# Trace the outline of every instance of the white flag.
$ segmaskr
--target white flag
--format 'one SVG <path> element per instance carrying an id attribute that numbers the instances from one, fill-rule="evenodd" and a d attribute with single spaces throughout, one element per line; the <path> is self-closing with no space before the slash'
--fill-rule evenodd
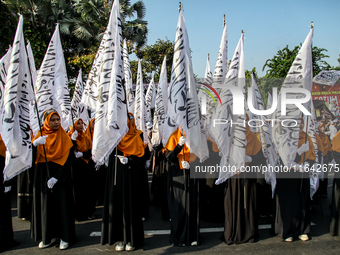
<path id="1" fill-rule="evenodd" d="M 45 111 L 53 108 L 61 115 L 61 124 L 64 129 L 68 130 L 70 125 L 69 116 L 71 108 L 71 103 L 68 85 L 68 81 L 65 63 L 59 30 L 59 24 L 57 24 L 53 35 L 50 41 L 49 45 L 42 63 L 37 75 L 37 79 L 35 87 L 35 93 L 37 102 L 39 118 L 42 124 L 43 122 L 43 114 Z M 39 126 L 33 126 L 32 128 L 35 135 L 39 129 Z M 34 116 L 36 120 L 38 116 Z"/>
<path id="2" fill-rule="evenodd" d="M 147 114 L 146 118 L 147 122 L 152 122 L 151 109 L 154 109 L 155 107 L 156 91 L 154 79 L 154 71 L 152 74 L 152 77 L 148 87 L 147 92 L 145 96 L 145 101 L 147 110 Z"/>
<path id="3" fill-rule="evenodd" d="M 197 89 L 192 66 L 189 44 L 189 40 L 186 28 L 185 20 L 182 11 L 180 11 L 177 27 L 172 68 L 170 84 L 168 90 L 168 109 L 169 115 L 175 122 L 178 125 L 185 131 L 187 137 L 186 141 L 191 153 L 195 154 L 200 160 L 202 163 L 209 155 L 207 144 L 207 138 L 202 133 L 200 122 L 200 112 L 198 98 L 196 89 Z"/>
<path id="4" fill-rule="evenodd" d="M 80 69 L 78 74 L 72 99 L 71 104 L 70 124 L 72 122 L 72 126 L 77 119 L 81 118 L 86 125 L 88 124 L 91 119 L 90 113 L 92 109 L 88 109 L 88 107 L 82 104 L 81 101 L 84 91 L 84 85 L 82 77 L 82 69 Z"/>
<path id="5" fill-rule="evenodd" d="M 227 59 L 228 61 L 227 54 L 228 50 L 227 45 L 227 26 L 228 25 L 224 24 L 222 36 L 219 49 L 218 55 L 215 67 L 213 78 L 214 82 L 220 83 L 224 83 L 228 69 L 227 71 Z"/>
<path id="6" fill-rule="evenodd" d="M 270 166 L 265 173 L 265 179 L 267 183 L 271 184 L 272 190 L 272 195 L 274 195 L 276 184 L 276 175 L 273 169 L 278 163 L 279 158 L 278 157 L 277 152 L 275 148 L 274 142 L 272 140 L 271 129 L 266 115 L 257 115 L 253 114 L 253 119 L 260 120 L 260 123 L 256 122 L 251 124 L 257 126 L 257 132 L 259 132 L 262 149 L 263 154 L 266 159 L 267 166 Z M 253 72 L 251 75 L 252 79 L 252 83 L 251 87 L 248 91 L 248 101 L 252 99 L 252 106 L 257 110 L 263 111 L 265 109 L 261 94 L 254 77 Z"/>
<path id="7" fill-rule="evenodd" d="M 5 90 L 5 86 L 7 77 L 8 69 L 10 62 L 12 51 L 12 47 L 10 47 L 7 52 L 0 60 L 0 111 L 2 110 L 3 102 L 3 97 Z M 1 121 L 0 123 L 0 132 L 1 130 Z"/>
<path id="8" fill-rule="evenodd" d="M 299 126 L 302 112 L 296 105 L 290 104 L 286 104 L 286 115 L 281 115 L 282 110 L 281 107 L 281 96 L 282 89 L 287 88 L 291 89 L 304 88 L 311 92 L 312 88 L 312 77 L 313 73 L 312 60 L 312 50 L 313 28 L 312 28 L 295 59 L 282 86 L 278 101 L 278 108 L 274 114 L 274 119 L 278 119 L 274 122 L 273 135 L 275 144 L 283 163 L 287 166 L 295 160 L 299 137 L 300 130 Z M 287 93 L 287 99 L 294 99 L 303 98 L 306 96 L 302 93 Z M 280 124 L 284 121 L 286 126 L 291 126 L 288 128 L 284 127 Z M 310 107 L 310 103 L 305 104 L 308 110 Z"/>
<path id="9" fill-rule="evenodd" d="M 228 50 L 227 45 L 227 27 L 226 23 L 224 23 L 222 36 L 219 49 L 216 63 L 213 76 L 213 83 L 219 84 L 223 84 L 225 81 L 228 70 L 227 61 L 228 60 L 227 55 Z M 205 119 L 205 124 L 206 131 L 210 129 L 210 125 L 212 124 L 212 115 L 215 113 L 217 105 L 218 98 L 213 94 L 212 93 L 213 99 L 211 96 L 207 98 L 207 108 L 205 116 L 206 120 Z M 221 88 L 216 88 L 217 93 L 220 94 Z M 207 135 L 210 139 L 214 139 L 210 136 L 210 132 L 208 131 Z"/>
<path id="10" fill-rule="evenodd" d="M 130 66 L 130 62 L 128 52 L 127 46 L 126 39 L 124 39 L 123 57 L 124 65 L 124 69 L 125 85 L 127 97 L 128 105 L 128 111 L 134 114 L 134 107 L 135 97 L 133 92 L 132 81 L 132 75 Z"/>
<path id="11" fill-rule="evenodd" d="M 141 64 L 140 60 L 138 60 L 137 79 L 136 84 L 135 105 L 135 111 L 134 109 L 135 115 L 135 121 L 136 127 L 137 129 L 142 131 L 143 133 L 143 140 L 144 144 L 147 144 L 148 142 L 147 130 L 146 126 L 147 120 L 146 121 L 147 114 L 144 91 L 143 80 Z"/>
<path id="12" fill-rule="evenodd" d="M 153 146 L 156 146 L 160 144 L 164 136 L 164 129 L 166 117 L 167 109 L 167 92 L 168 84 L 167 80 L 166 59 L 166 55 L 163 60 L 157 91 L 155 106 L 154 118 L 153 123 L 152 138 L 151 142 Z M 170 135 L 172 134 L 171 132 Z"/>
<path id="13" fill-rule="evenodd" d="M 210 136 L 217 145 L 222 154 L 221 162 L 221 166 L 226 166 L 231 165 L 236 167 L 236 169 L 240 169 L 245 163 L 246 130 L 246 123 L 245 116 L 233 114 L 233 96 L 229 89 L 225 88 L 222 88 L 220 94 L 222 104 L 217 106 L 216 111 L 213 116 L 213 119 L 223 119 L 229 121 L 224 125 L 211 125 L 209 130 Z M 239 87 L 244 93 L 245 77 L 244 57 L 243 44 L 243 32 L 236 48 L 232 59 L 230 68 L 227 74 L 225 84 Z M 219 177 L 215 184 L 221 184 L 237 172 L 230 172 L 226 171 L 224 172 L 220 172 Z M 235 124 L 231 125 L 231 120 Z"/>
<path id="14" fill-rule="evenodd" d="M 4 99 L 1 117 L 2 126 L 1 135 L 7 149 L 6 154 L 6 162 L 4 172 L 4 181 L 11 179 L 25 170 L 31 167 L 32 163 L 32 150 L 30 126 L 29 101 L 33 99 L 33 92 L 26 51 L 23 30 L 23 17 L 20 15 L 13 46 L 6 82 L 4 94 Z"/>
<path id="15" fill-rule="evenodd" d="M 103 165 L 107 160 L 108 157 L 128 131 L 127 122 L 127 106 L 125 90 L 122 83 L 124 73 L 123 72 L 123 55 L 121 25 L 119 6 L 119 1 L 114 1 L 111 12 L 109 22 L 101 43 L 102 50 L 100 54 L 102 54 L 101 59 L 102 59 L 99 74 L 98 72 L 99 77 L 97 86 L 98 92 L 98 96 L 95 98 L 96 102 L 96 107 L 95 126 L 93 139 L 92 158 L 97 166 Z"/>

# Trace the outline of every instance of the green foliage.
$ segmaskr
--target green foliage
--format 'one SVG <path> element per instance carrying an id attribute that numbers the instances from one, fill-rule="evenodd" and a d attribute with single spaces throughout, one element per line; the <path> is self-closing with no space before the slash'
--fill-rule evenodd
<path id="1" fill-rule="evenodd" d="M 265 63 L 262 70 L 263 72 L 267 67 L 266 75 L 261 80 L 258 85 L 262 93 L 264 101 L 267 101 L 268 92 L 271 92 L 273 87 L 277 87 L 279 92 L 283 82 L 282 79 L 274 79 L 277 78 L 285 78 L 287 75 L 291 66 L 299 51 L 302 45 L 301 43 L 300 46 L 296 46 L 291 51 L 288 46 L 277 52 L 277 53 L 272 59 L 268 59 Z M 313 76 L 317 75 L 321 70 L 330 70 L 331 66 L 325 61 L 322 59 L 330 57 L 323 53 L 328 51 L 323 48 L 319 48 L 315 46 L 312 49 Z"/>
<path id="2" fill-rule="evenodd" d="M 0 2 L 0 25 L 1 23 L 0 36 L 1 40 L 0 41 L 0 58 L 6 53 L 8 48 L 9 48 L 9 45 L 12 45 L 18 20 L 17 16 L 9 11 L 8 6 L 6 6 L 1 0 Z"/>
<path id="3" fill-rule="evenodd" d="M 281 50 L 280 49 L 272 59 L 268 59 L 265 63 L 262 70 L 263 72 L 267 67 L 268 69 L 265 76 L 269 78 L 285 78 L 287 75 L 292 64 L 298 53 L 300 49 L 302 44 L 299 46 L 295 46 L 293 50 L 290 50 L 287 46 Z M 327 52 L 327 50 L 323 48 L 319 48 L 315 46 L 312 49 L 313 74 L 313 76 L 317 75 L 321 70 L 329 70 L 330 66 L 327 62 L 322 59 L 330 57 L 322 52 Z"/>
<path id="4" fill-rule="evenodd" d="M 40 66 L 46 51 L 48 45 L 55 28 L 56 23 L 59 23 L 62 44 L 65 58 L 68 75 L 70 79 L 77 77 L 78 72 L 80 65 L 86 74 L 90 68 L 93 60 L 93 55 L 97 50 L 107 25 L 113 1 L 101 0 L 8 0 L 1 2 L 0 9 L 1 13 L 0 18 L 2 26 L 1 32 L 0 53 L 4 54 L 9 44 L 12 44 L 18 19 L 16 13 L 22 14 L 24 19 L 24 30 L 25 38 L 30 40 L 35 58 L 37 68 Z M 145 45 L 147 36 L 147 22 L 142 19 L 145 17 L 145 6 L 142 1 L 138 1 L 132 5 L 129 0 L 120 0 L 120 6 L 123 34 L 129 41 L 130 48 L 137 50 Z"/>
<path id="5" fill-rule="evenodd" d="M 172 42 L 168 39 L 164 40 L 159 39 L 152 45 L 146 46 L 141 50 L 136 53 L 137 57 L 142 60 L 142 67 L 145 72 L 145 78 L 142 78 L 147 82 L 149 82 L 151 78 L 152 72 L 155 71 L 155 82 L 158 82 L 160 74 L 162 64 L 165 56 L 166 56 L 167 76 L 168 81 L 170 80 L 172 63 L 173 62 L 173 58 L 174 42 Z M 133 77 L 136 77 L 136 73 L 132 71 Z"/>

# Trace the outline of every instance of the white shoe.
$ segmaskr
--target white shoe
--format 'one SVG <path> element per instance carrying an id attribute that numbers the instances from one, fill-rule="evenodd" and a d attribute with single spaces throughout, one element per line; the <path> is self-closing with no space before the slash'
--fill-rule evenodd
<path id="1" fill-rule="evenodd" d="M 193 241 L 191 244 L 191 246 L 197 246 L 198 244 L 198 242 L 197 241 Z"/>
<path id="2" fill-rule="evenodd" d="M 130 242 L 126 245 L 125 250 L 128 251 L 132 251 L 136 248 L 134 247 L 132 247 Z"/>
<path id="3" fill-rule="evenodd" d="M 285 239 L 285 242 L 292 242 L 293 241 L 293 237 L 289 237 Z"/>
<path id="4" fill-rule="evenodd" d="M 58 240 L 56 238 L 52 238 L 51 242 L 48 244 L 44 244 L 43 241 L 40 242 L 38 246 L 41 250 L 42 249 L 46 248 L 50 246 Z"/>
<path id="5" fill-rule="evenodd" d="M 301 234 L 303 235 L 299 235 L 298 238 L 303 241 L 305 241 L 309 240 L 309 238 L 307 234 Z"/>
<path id="6" fill-rule="evenodd" d="M 68 242 L 64 242 L 64 241 L 60 239 L 60 245 L 59 246 L 60 250 L 63 250 L 68 248 L 69 247 L 69 243 Z"/>
<path id="7" fill-rule="evenodd" d="M 125 247 L 124 243 L 122 242 L 120 242 L 116 245 L 115 250 L 118 251 L 124 251 Z"/>

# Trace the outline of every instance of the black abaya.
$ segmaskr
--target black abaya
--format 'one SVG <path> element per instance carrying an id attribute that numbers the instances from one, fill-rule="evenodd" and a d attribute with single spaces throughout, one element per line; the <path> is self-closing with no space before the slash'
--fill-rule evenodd
<path id="1" fill-rule="evenodd" d="M 71 166 L 74 155 L 73 149 L 71 149 L 67 160 L 63 166 L 57 164 L 53 162 L 48 162 L 49 170 L 49 176 L 48 176 L 45 162 L 36 164 L 34 176 L 33 193 L 33 214 L 31 222 L 31 237 L 38 241 L 42 240 L 44 244 L 50 243 L 52 238 L 59 238 L 66 242 L 71 243 L 75 241 L 74 203 L 73 198 L 73 193 L 71 179 Z M 58 180 L 52 189 L 47 188 L 47 182 L 51 177 L 55 177 Z"/>
<path id="2" fill-rule="evenodd" d="M 331 213 L 330 234 L 333 236 L 340 236 L 340 172 L 338 171 L 334 173 L 333 189 L 332 198 Z M 340 164 L 340 153 L 335 151 L 333 154 L 336 164 Z"/>
<path id="3" fill-rule="evenodd" d="M 34 164 L 33 167 L 23 172 L 17 176 L 17 183 L 18 195 L 17 202 L 18 214 L 18 218 L 29 220 L 31 219 L 32 212 L 33 190 L 34 168 Z"/>
<path id="4" fill-rule="evenodd" d="M 4 193 L 4 189 L 2 169 L 3 171 L 5 164 L 5 158 L 2 156 L 0 156 L 0 167 L 1 171 L 0 186 L 0 253 L 8 247 L 14 242 L 13 238 L 14 236 L 12 224 L 11 205 L 10 194 L 8 193 Z"/>
<path id="5" fill-rule="evenodd" d="M 111 245 L 117 242 L 124 242 L 126 245 L 129 241 L 134 248 L 142 245 L 144 240 L 144 234 L 140 201 L 140 193 L 142 188 L 141 179 L 141 172 L 144 167 L 141 163 L 142 159 L 135 156 L 128 156 L 128 163 L 125 165 L 121 164 L 120 160 L 116 156 L 116 150 L 114 150 L 109 159 L 109 165 L 107 173 L 105 194 L 104 199 L 104 207 L 101 236 L 101 245 L 107 244 Z M 124 154 L 118 150 L 118 155 Z M 115 164 L 117 164 L 116 173 L 115 170 Z M 115 183 L 115 175 L 116 177 L 116 186 Z"/>
<path id="6" fill-rule="evenodd" d="M 182 149 L 182 146 L 177 145 L 173 151 L 167 151 L 168 169 L 168 199 L 169 213 L 171 221 L 171 227 L 170 242 L 177 246 L 189 246 L 194 241 L 198 241 L 199 235 L 197 232 L 197 211 L 196 188 L 197 181 L 190 179 L 190 170 L 188 169 L 184 170 L 180 168 L 177 156 Z"/>
<path id="7" fill-rule="evenodd" d="M 94 180 L 95 174 L 95 170 L 92 165 L 87 163 L 81 158 L 75 158 L 72 166 L 73 172 L 73 178 L 75 198 L 75 215 L 78 220 L 86 220 L 94 213 L 95 209 L 95 194 L 94 190 L 95 184 Z M 87 158 L 91 157 L 91 151 L 85 152 L 83 157 Z"/>

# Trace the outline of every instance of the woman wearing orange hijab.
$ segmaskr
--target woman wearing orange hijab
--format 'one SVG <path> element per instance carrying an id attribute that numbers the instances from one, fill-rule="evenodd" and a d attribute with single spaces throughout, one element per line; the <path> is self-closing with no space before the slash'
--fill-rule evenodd
<path id="1" fill-rule="evenodd" d="M 143 142 L 140 136 L 142 131 L 136 129 L 133 115 L 130 112 L 127 120 L 129 129 L 127 133 L 110 155 L 109 160 L 108 171 L 106 181 L 102 226 L 101 244 L 107 244 L 112 245 L 116 243 L 115 251 L 131 251 L 138 247 L 142 246 L 144 239 L 144 234 L 141 210 L 140 195 L 142 188 L 141 173 L 144 166 L 143 161 L 144 149 Z"/>
<path id="2" fill-rule="evenodd" d="M 194 191 L 194 180 L 190 178 L 190 167 L 189 163 L 194 160 L 190 154 L 190 150 L 185 143 L 185 137 L 179 127 L 177 130 L 172 133 L 165 146 L 167 151 L 166 156 L 168 163 L 168 205 L 171 222 L 170 242 L 177 246 L 184 246 L 197 245 L 198 238 L 197 233 L 197 226 L 196 215 L 197 209 L 195 205 Z"/>
<path id="3" fill-rule="evenodd" d="M 73 126 L 68 134 L 69 134 L 75 148 L 75 158 L 73 162 L 72 168 L 74 189 L 75 196 L 76 210 L 76 218 L 78 221 L 90 219 L 94 219 L 93 214 L 95 210 L 94 193 L 94 177 L 95 171 L 90 161 L 92 156 L 91 152 L 92 146 L 92 142 L 91 138 L 84 131 L 83 119 L 79 119 L 73 124 L 76 130 L 75 132 Z"/>
<path id="4" fill-rule="evenodd" d="M 33 214 L 31 222 L 31 236 L 37 241 L 42 240 L 39 244 L 39 249 L 47 248 L 60 239 L 60 243 L 59 248 L 62 250 L 68 248 L 69 244 L 75 241 L 74 205 L 71 178 L 71 171 L 72 161 L 74 157 L 72 141 L 60 124 L 60 116 L 55 110 L 51 109 L 44 113 L 44 124 L 41 129 L 42 135 L 39 131 L 32 141 L 35 155 L 34 159 L 36 166 L 35 166 L 33 190 Z M 47 164 L 45 159 L 46 154 Z"/>
<path id="5" fill-rule="evenodd" d="M 319 131 L 319 136 L 322 142 L 323 146 L 323 157 L 324 159 L 323 164 L 329 164 L 332 160 L 332 154 L 331 143 L 328 136 L 325 134 L 326 124 L 322 123 L 324 124 L 319 125 L 318 129 Z M 320 181 L 320 188 L 319 186 L 320 195 L 323 197 L 327 197 L 328 176 L 328 172 L 326 170 L 324 173 L 324 180 L 322 181 Z"/>
<path id="6" fill-rule="evenodd" d="M 304 171 L 304 167 L 295 167 L 295 170 L 291 169 L 289 173 L 281 172 L 277 173 L 277 183 L 275 192 L 276 212 L 274 223 L 271 230 L 287 242 L 292 242 L 294 238 L 298 238 L 303 241 L 307 241 L 309 238 L 311 218 L 310 213 L 310 181 L 308 172 Z M 306 164 L 307 161 L 310 168 L 315 163 L 316 157 L 314 145 L 310 137 L 303 131 L 304 125 L 304 120 L 301 118 L 298 146 L 295 161 L 298 164 Z"/>
<path id="7" fill-rule="evenodd" d="M 332 146 L 333 156 L 336 163 L 334 167 L 334 176 L 332 194 L 331 213 L 330 234 L 333 236 L 340 236 L 340 173 L 339 169 L 340 163 L 340 134 L 338 133 L 337 133 L 332 140 L 331 144 Z"/>
<path id="8" fill-rule="evenodd" d="M 222 237 L 227 244 L 237 244 L 249 242 L 254 242 L 258 236 L 258 229 L 256 201 L 257 193 L 256 186 L 257 188 L 257 173 L 244 172 L 243 173 L 237 174 L 227 180 L 225 184 L 224 209 L 225 213 L 225 224 L 224 233 Z M 251 131 L 248 125 L 246 127 L 246 136 L 247 144 L 245 150 L 246 155 L 245 160 L 246 165 L 250 167 L 264 165 L 266 162 L 262 150 L 262 145 L 256 134 Z"/>

